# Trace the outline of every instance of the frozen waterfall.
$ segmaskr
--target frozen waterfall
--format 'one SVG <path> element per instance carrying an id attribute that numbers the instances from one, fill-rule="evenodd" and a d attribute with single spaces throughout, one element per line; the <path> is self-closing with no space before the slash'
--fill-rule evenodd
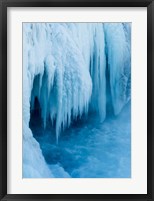
<path id="1" fill-rule="evenodd" d="M 23 23 L 23 126 L 23 177 L 54 177 L 53 171 L 51 171 L 45 161 L 38 143 L 34 138 L 32 132 L 29 127 L 30 116 L 37 108 L 45 129 L 49 121 L 55 130 L 57 142 L 58 142 L 61 132 L 71 125 L 72 121 L 76 120 L 84 115 L 94 112 L 98 114 L 101 123 L 105 120 L 107 113 L 107 106 L 112 107 L 114 115 L 118 115 L 130 99 L 131 83 L 131 40 L 130 35 L 131 25 L 128 23 Z M 27 149 L 31 149 L 31 157 L 26 156 Z M 40 171 L 37 171 L 38 164 L 41 164 Z M 109 87 L 105 86 L 109 83 Z"/>

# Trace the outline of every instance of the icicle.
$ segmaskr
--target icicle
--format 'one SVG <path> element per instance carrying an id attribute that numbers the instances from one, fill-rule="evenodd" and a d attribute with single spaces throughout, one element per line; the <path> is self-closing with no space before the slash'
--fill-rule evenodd
<path id="1" fill-rule="evenodd" d="M 105 73 L 106 67 L 105 45 L 104 34 L 103 25 L 99 23 L 95 25 L 94 36 L 93 41 L 94 39 L 93 51 L 91 54 L 90 72 L 91 74 L 93 84 L 93 88 L 92 95 L 91 104 L 92 110 L 96 111 L 99 113 L 101 122 L 102 121 L 104 121 L 106 114 L 106 77 Z"/>
<path id="2" fill-rule="evenodd" d="M 127 41 L 124 29 L 124 28 L 122 23 L 105 23 L 104 28 L 105 26 L 105 32 L 107 48 L 108 62 L 110 77 L 110 84 L 112 99 L 112 103 L 114 110 L 115 115 L 119 114 L 123 107 L 128 101 L 130 98 L 128 94 L 126 93 L 129 82 L 130 72 L 131 68 L 130 67 L 131 62 L 130 61 L 130 41 L 127 37 Z"/>
<path id="3" fill-rule="evenodd" d="M 31 90 L 30 98 L 32 108 L 35 97 L 37 97 L 41 107 L 41 114 L 44 126 L 45 129 L 46 125 L 46 121 L 50 118 L 51 122 L 55 122 L 57 143 L 61 130 L 70 126 L 72 120 L 85 114 L 90 110 L 97 112 L 100 117 L 100 121 L 104 121 L 106 114 L 106 66 L 107 64 L 109 67 L 112 102 L 115 114 L 118 114 L 122 108 L 130 98 L 130 26 L 120 23 L 68 23 L 28 23 L 24 26 L 25 54 L 27 57 L 24 61 L 27 68 L 26 71 Z M 106 58 L 105 49 L 107 49 L 107 58 Z M 108 63 L 106 64 L 106 60 L 108 58 Z"/>

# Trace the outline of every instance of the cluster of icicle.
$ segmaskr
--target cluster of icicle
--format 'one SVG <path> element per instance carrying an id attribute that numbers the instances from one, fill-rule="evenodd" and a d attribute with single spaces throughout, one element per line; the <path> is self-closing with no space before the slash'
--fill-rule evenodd
<path id="1" fill-rule="evenodd" d="M 41 114 L 45 128 L 47 119 L 50 117 L 51 121 L 56 120 L 56 129 L 57 141 L 61 129 L 70 125 L 71 119 L 75 119 L 76 117 L 88 112 L 89 106 L 93 109 L 99 112 L 101 121 L 105 120 L 106 112 L 106 70 L 108 65 L 110 80 L 110 86 L 113 106 L 115 115 L 119 113 L 123 107 L 128 101 L 130 97 L 130 71 L 130 24 L 114 23 L 38 23 L 30 24 L 24 24 L 24 66 L 27 76 L 31 93 L 29 95 L 29 101 L 31 101 L 31 107 L 33 108 L 35 96 L 38 98 L 41 108 Z"/>
<path id="2" fill-rule="evenodd" d="M 58 140 L 61 130 L 70 125 L 72 120 L 84 114 L 88 113 L 89 110 L 93 110 L 98 113 L 102 122 L 103 122 L 106 116 L 107 94 L 107 79 L 110 86 L 111 102 L 113 109 L 115 115 L 119 114 L 126 103 L 130 100 L 131 58 L 130 43 L 131 45 L 131 25 L 128 23 L 24 23 L 23 26 L 23 120 L 25 125 L 29 128 L 30 112 L 30 108 L 33 109 L 34 105 L 34 101 L 37 96 L 41 109 L 41 117 L 45 128 L 48 117 L 52 121 L 50 122 L 56 121 L 56 136 Z M 26 139 L 27 134 L 23 135 Z M 106 76 L 108 70 L 108 79 Z"/>

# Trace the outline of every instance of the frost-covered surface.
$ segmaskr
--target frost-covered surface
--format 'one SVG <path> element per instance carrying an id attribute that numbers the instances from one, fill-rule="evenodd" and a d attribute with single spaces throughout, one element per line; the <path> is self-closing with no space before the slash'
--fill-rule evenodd
<path id="1" fill-rule="evenodd" d="M 57 168 L 57 164 L 48 166 L 45 161 L 38 143 L 35 139 L 29 127 L 30 117 L 31 111 L 35 110 L 35 101 L 37 97 L 40 108 L 41 118 L 45 130 L 49 121 L 52 124 L 55 132 L 57 143 L 62 131 L 71 126 L 71 122 L 78 119 L 84 115 L 91 113 L 95 113 L 99 116 L 98 121 L 103 122 L 106 118 L 108 106 L 112 108 L 115 115 L 118 115 L 130 99 L 131 68 L 130 53 L 130 40 L 131 28 L 129 23 L 41 23 L 24 23 L 23 26 L 23 177 L 58 177 L 57 174 L 63 177 L 70 177 L 62 167 Z"/>

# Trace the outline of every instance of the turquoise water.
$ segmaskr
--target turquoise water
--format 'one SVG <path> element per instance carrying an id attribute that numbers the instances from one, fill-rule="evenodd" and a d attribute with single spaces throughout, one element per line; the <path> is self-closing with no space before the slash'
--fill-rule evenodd
<path id="1" fill-rule="evenodd" d="M 56 139 L 54 129 L 48 125 L 45 131 L 42 127 L 31 126 L 34 136 L 40 144 L 44 157 L 47 163 L 54 172 L 56 177 L 65 177 L 69 176 L 75 178 L 127 178 L 131 177 L 131 128 L 130 107 L 129 103 L 123 110 L 120 115 L 116 117 L 114 116 L 107 117 L 105 121 L 102 123 L 99 122 L 99 118 L 95 114 L 91 114 L 73 123 L 72 123 L 71 127 L 62 132 L 58 144 L 56 143 Z M 66 174 L 62 173 L 65 172 Z"/>

